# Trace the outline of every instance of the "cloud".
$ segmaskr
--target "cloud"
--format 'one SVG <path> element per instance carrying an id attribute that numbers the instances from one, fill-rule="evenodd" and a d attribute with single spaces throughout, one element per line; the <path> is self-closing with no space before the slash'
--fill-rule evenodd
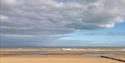
<path id="1" fill-rule="evenodd" d="M 23 35 L 11 34 L 0 34 L 1 37 L 11 38 L 9 37 L 13 38 L 17 38 L 17 37 L 21 38 L 25 38 L 30 37 L 28 38 L 33 37 L 35 36 L 29 35 Z"/>
<path id="2" fill-rule="evenodd" d="M 80 39 L 72 37 L 63 37 L 58 40 L 70 41 L 81 41 L 83 39 Z"/>
<path id="3" fill-rule="evenodd" d="M 25 34 L 34 35 L 38 34 L 43 35 L 55 35 L 68 33 L 73 32 L 79 30 L 88 30 L 104 28 L 110 28 L 115 26 L 115 24 L 120 23 L 124 21 L 125 13 L 125 0 L 1 0 L 2 3 L 0 8 L 2 12 L 0 14 L 0 21 L 1 25 L 0 30 L 1 34 L 14 34 L 14 33 L 18 35 L 23 34 L 25 37 Z"/>
<path id="4" fill-rule="evenodd" d="M 3 21 L 8 19 L 8 17 L 6 16 L 0 15 L 0 20 Z"/>
<path id="5" fill-rule="evenodd" d="M 0 10 L 2 10 L 6 11 L 11 10 L 9 9 L 13 7 L 17 4 L 16 0 L 0 0 L 1 4 L 0 2 L 1 5 Z"/>

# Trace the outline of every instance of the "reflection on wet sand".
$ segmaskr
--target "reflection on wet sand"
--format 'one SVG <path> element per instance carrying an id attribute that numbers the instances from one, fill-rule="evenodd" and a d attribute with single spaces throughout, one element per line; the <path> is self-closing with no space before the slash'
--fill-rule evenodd
<path id="1" fill-rule="evenodd" d="M 109 59 L 100 57 L 103 56 L 107 56 L 113 58 L 119 59 L 124 61 L 125 59 L 125 49 L 123 48 L 0 48 L 0 59 L 1 63 L 23 63 L 27 62 L 32 63 L 84 63 L 82 62 L 89 63 L 101 63 L 99 62 L 104 63 L 122 63 L 124 62 Z"/>

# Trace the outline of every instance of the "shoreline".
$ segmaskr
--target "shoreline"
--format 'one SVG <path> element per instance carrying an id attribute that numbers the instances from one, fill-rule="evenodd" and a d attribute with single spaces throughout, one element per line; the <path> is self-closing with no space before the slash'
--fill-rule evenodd
<path id="1" fill-rule="evenodd" d="M 113 58 L 119 59 L 121 60 L 125 60 L 124 57 L 125 59 L 125 53 L 124 49 L 125 50 L 124 48 L 116 49 L 118 48 L 0 48 L 0 63 L 101 63 L 99 62 L 104 63 L 125 63 L 123 62 L 118 61 L 105 58 L 100 57 L 105 54 L 108 54 L 107 56 Z M 116 56 L 110 56 L 109 54 L 124 54 L 124 55 Z M 95 55 L 98 54 L 100 55 Z M 89 55 L 86 55 L 87 54 Z M 93 56 L 94 55 L 96 56 Z"/>

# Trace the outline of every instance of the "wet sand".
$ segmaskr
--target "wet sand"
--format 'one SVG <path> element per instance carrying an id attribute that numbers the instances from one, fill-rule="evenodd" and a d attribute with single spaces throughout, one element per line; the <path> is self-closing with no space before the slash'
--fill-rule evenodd
<path id="1" fill-rule="evenodd" d="M 112 56 L 112 58 L 120 59 L 125 61 L 125 56 Z M 110 56 L 109 55 L 109 57 L 110 57 Z"/>
<path id="2" fill-rule="evenodd" d="M 97 51 L 76 51 L 78 52 L 74 51 L 70 51 L 67 49 L 68 50 L 63 50 L 59 48 L 60 49 L 56 48 L 58 49 L 37 49 L 39 48 L 35 49 L 21 49 L 17 48 L 19 49 L 0 49 L 0 63 L 125 63 L 123 62 L 118 61 L 105 58 L 103 58 L 99 56 L 91 56 L 87 55 L 89 56 L 82 55 L 80 54 L 92 53 L 90 54 L 95 53 L 93 54 L 97 53 L 101 53 L 99 51 L 95 52 Z M 110 57 L 124 60 L 125 56 L 108 56 Z M 124 53 L 125 51 L 116 51 L 116 53 Z M 112 52 L 111 50 L 111 52 L 107 52 L 109 53 L 113 53 L 113 52 L 115 53 L 114 51 Z M 106 52 L 103 51 L 103 53 L 106 53 Z M 40 54 L 41 53 L 43 54 Z"/>

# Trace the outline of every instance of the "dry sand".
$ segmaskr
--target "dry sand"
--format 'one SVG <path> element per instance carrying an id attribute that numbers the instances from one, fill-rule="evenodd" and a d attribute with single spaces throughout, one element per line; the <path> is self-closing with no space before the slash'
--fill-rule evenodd
<path id="1" fill-rule="evenodd" d="M 95 56 L 87 56 L 73 55 L 44 55 L 40 56 L 34 55 L 36 56 L 29 55 L 25 56 L 27 55 L 22 55 L 20 56 L 1 56 L 0 59 L 0 63 L 123 63 L 125 62 L 121 62 L 113 60 L 103 58 Z"/>
<path id="2" fill-rule="evenodd" d="M 83 56 L 79 54 L 84 54 L 84 52 L 82 52 L 82 53 L 78 51 L 77 52 L 75 51 L 70 51 L 70 53 L 67 53 L 67 48 L 66 51 L 64 49 L 58 48 L 51 49 L 49 48 L 39 48 L 33 49 L 35 48 L 31 49 L 33 48 L 28 49 L 24 48 L 23 49 L 21 48 L 13 48 L 9 49 L 11 48 L 7 49 L 9 48 L 6 49 L 0 48 L 0 63 L 125 63 L 123 62 L 122 62 L 114 60 L 104 58 L 97 56 Z M 45 55 L 41 55 L 37 54 L 39 55 L 36 54 L 39 53 L 39 51 L 44 51 L 45 53 L 45 51 L 49 53 L 50 54 Z M 112 53 L 124 53 L 125 51 L 124 52 L 122 48 L 119 52 L 119 48 L 118 50 L 117 48 L 118 51 L 109 52 Z M 113 56 L 113 58 L 116 58 L 124 60 L 125 56 Z M 92 51 L 88 51 L 90 52 L 85 52 L 86 53 L 96 53 Z M 38 51 L 37 53 L 33 54 L 35 52 L 33 51 Z M 111 49 L 109 48 L 108 50 L 113 50 Z M 84 49 L 87 50 L 89 49 Z M 102 50 L 104 49 L 99 49 Z M 115 50 L 117 49 L 113 49 L 114 50 Z M 41 53 L 43 52 L 40 52 Z"/>
<path id="3" fill-rule="evenodd" d="M 125 61 L 125 56 L 112 56 L 112 58 L 120 59 Z M 110 56 L 109 55 L 109 57 L 110 57 Z"/>

